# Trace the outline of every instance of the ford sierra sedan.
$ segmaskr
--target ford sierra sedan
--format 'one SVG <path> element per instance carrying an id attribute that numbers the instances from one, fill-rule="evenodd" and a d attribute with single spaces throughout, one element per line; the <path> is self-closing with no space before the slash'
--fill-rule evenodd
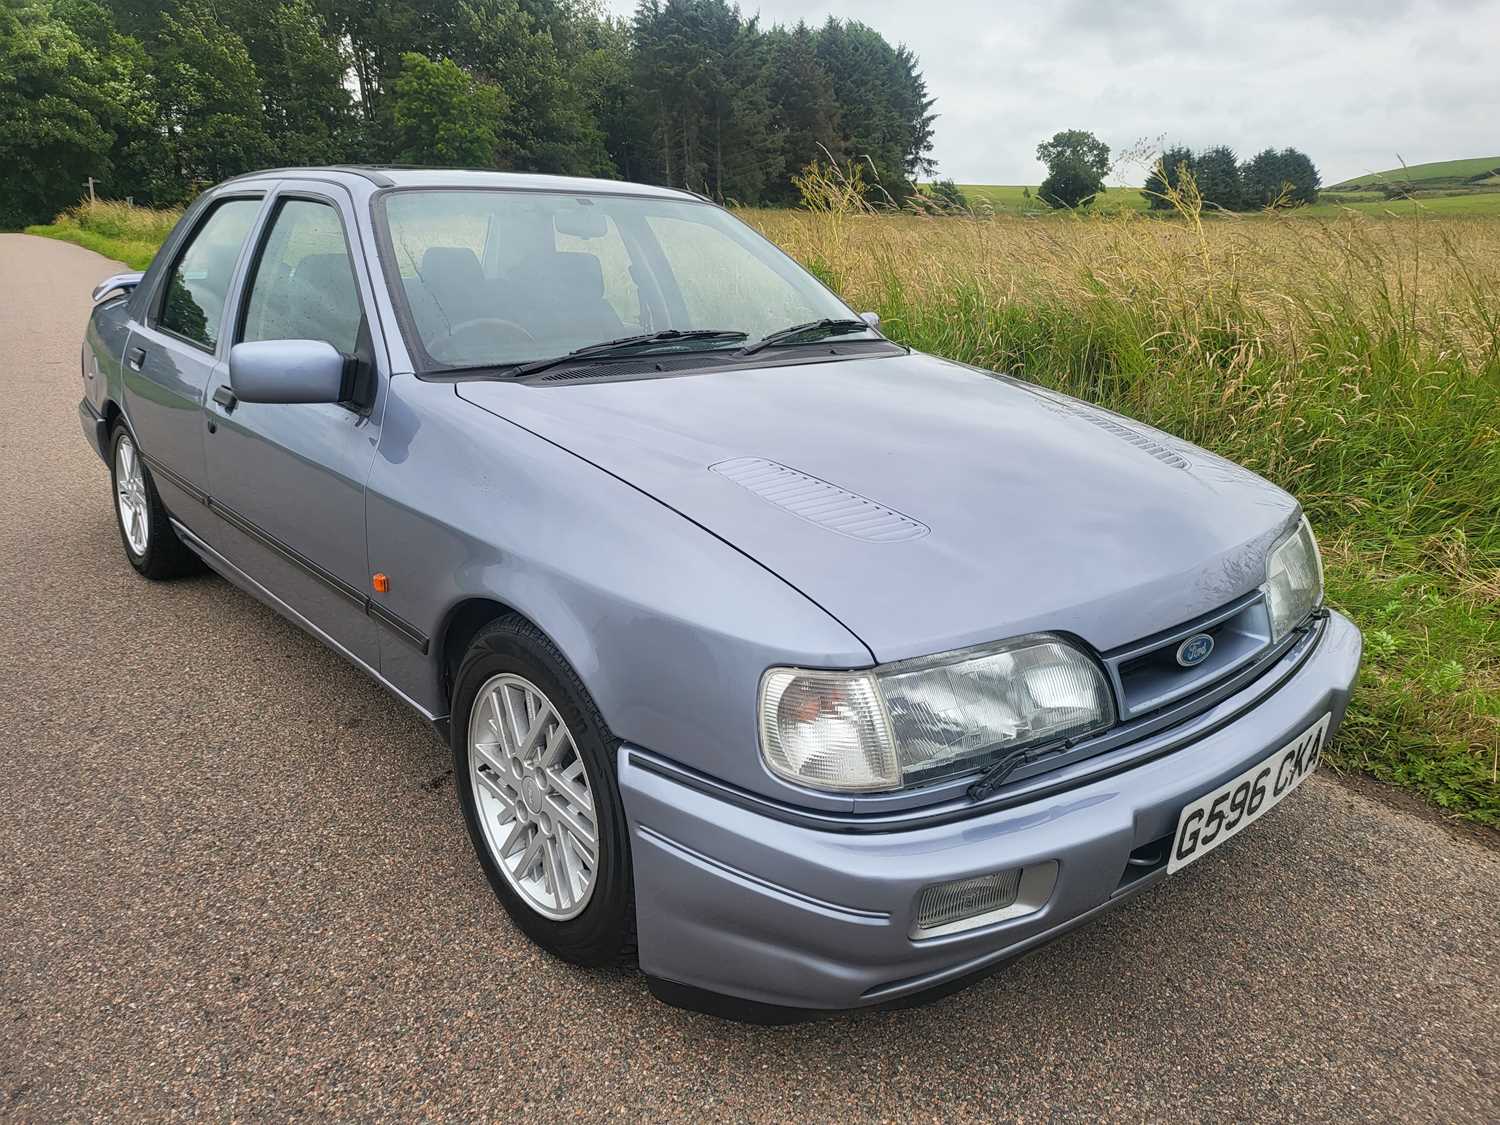
<path id="1" fill-rule="evenodd" d="M 147 579 L 166 579 L 206 565 L 309 631 L 421 713 L 451 746 L 459 805 L 480 866 L 518 928 L 551 953 L 584 966 L 635 958 L 657 997 L 697 1009 L 775 1023 L 834 1009 L 899 1005 L 946 992 L 1164 880 L 1248 830 L 1312 774 L 1344 714 L 1360 656 L 1359 632 L 1325 604 L 1319 547 L 1296 499 L 1251 472 L 1148 426 L 1044 388 L 904 348 L 723 208 L 683 191 L 613 182 L 478 172 L 343 167 L 268 171 L 223 182 L 190 206 L 148 270 L 101 283 L 82 349 L 82 431 L 106 463 L 125 557 Z"/>

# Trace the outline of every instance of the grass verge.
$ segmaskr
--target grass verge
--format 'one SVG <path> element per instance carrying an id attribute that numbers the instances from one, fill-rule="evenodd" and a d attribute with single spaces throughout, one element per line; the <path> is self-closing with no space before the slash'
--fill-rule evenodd
<path id="1" fill-rule="evenodd" d="M 145 270 L 180 215 L 178 210 L 156 210 L 112 202 L 83 203 L 58 216 L 53 223 L 28 227 L 26 233 L 73 242 L 109 258 L 120 261 L 133 269 Z"/>

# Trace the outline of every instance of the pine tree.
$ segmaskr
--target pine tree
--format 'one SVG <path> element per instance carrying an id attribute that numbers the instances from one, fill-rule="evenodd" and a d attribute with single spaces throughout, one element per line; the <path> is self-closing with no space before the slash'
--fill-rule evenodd
<path id="1" fill-rule="evenodd" d="M 1242 181 L 1239 163 L 1233 150 L 1226 146 L 1215 146 L 1198 153 L 1195 158 L 1194 171 L 1199 191 L 1205 204 L 1229 211 L 1238 211 L 1244 209 L 1246 202 L 1245 189 Z"/>
<path id="2" fill-rule="evenodd" d="M 1183 171 L 1196 178 L 1195 157 L 1191 150 L 1180 145 L 1165 150 L 1147 177 L 1142 192 L 1152 210 L 1172 209 L 1173 205 L 1168 196 L 1179 189 Z"/>
<path id="3" fill-rule="evenodd" d="M 784 173 L 771 184 L 767 194 L 772 201 L 790 203 L 798 197 L 789 175 L 816 161 L 841 160 L 843 156 L 839 135 L 839 110 L 830 78 L 817 58 L 815 33 L 801 21 L 793 30 L 775 28 L 768 34 L 769 70 L 769 92 L 772 110 L 771 129 L 779 143 Z"/>

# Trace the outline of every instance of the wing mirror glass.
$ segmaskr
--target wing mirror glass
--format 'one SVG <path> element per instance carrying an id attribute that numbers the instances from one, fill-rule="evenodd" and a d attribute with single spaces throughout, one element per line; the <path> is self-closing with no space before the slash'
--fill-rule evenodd
<path id="1" fill-rule="evenodd" d="M 228 361 L 230 384 L 235 396 L 243 402 L 292 404 L 311 403 L 337 403 L 345 401 L 346 357 L 325 341 L 307 340 L 269 340 L 240 343 L 231 348 Z"/>
<path id="2" fill-rule="evenodd" d="M 878 328 L 880 321 L 880 317 L 878 313 L 871 311 L 867 311 L 860 314 L 860 318 L 872 328 Z"/>

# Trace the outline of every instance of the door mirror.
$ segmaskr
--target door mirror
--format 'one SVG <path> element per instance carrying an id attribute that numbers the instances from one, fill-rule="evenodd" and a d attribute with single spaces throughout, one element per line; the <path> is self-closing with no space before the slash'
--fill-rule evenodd
<path id="1" fill-rule="evenodd" d="M 315 340 L 267 340 L 235 344 L 230 351 L 228 364 L 231 390 L 243 402 L 295 404 L 314 403 L 338 403 L 346 400 L 345 387 L 346 358 L 328 342 Z"/>
<path id="2" fill-rule="evenodd" d="M 860 314 L 860 319 L 862 320 L 872 328 L 878 328 L 880 321 L 880 317 L 878 313 L 871 311 L 867 311 Z"/>

